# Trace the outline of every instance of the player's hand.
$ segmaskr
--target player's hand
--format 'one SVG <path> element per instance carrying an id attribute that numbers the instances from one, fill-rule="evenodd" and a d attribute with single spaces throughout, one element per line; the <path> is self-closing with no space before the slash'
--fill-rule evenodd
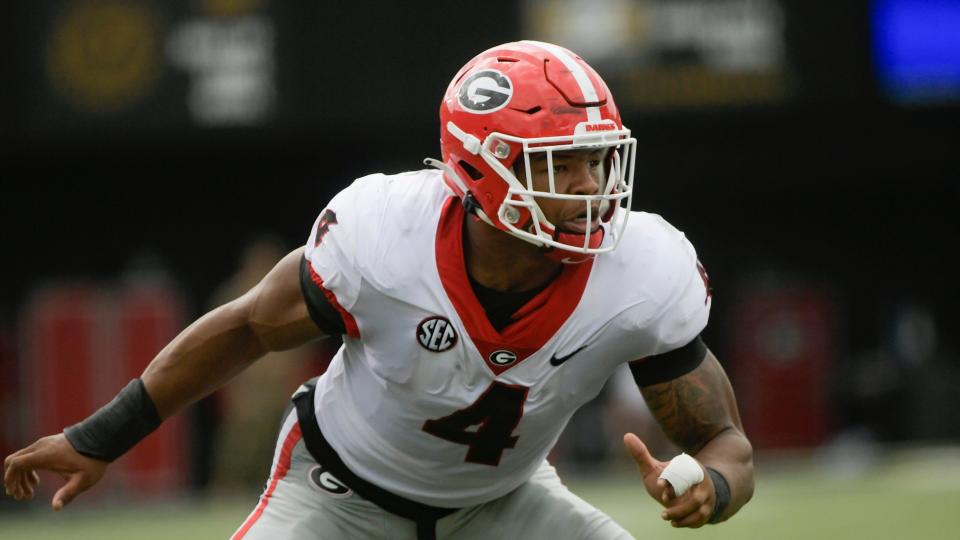
<path id="1" fill-rule="evenodd" d="M 675 527 L 699 528 L 707 523 L 714 508 L 715 490 L 709 475 L 704 470 L 704 480 L 688 489 L 682 496 L 676 497 L 672 487 L 667 481 L 658 478 L 668 463 L 657 460 L 652 456 L 643 442 L 635 434 L 629 433 L 624 436 L 624 444 L 639 466 L 645 487 L 649 495 L 666 507 L 661 514 L 661 518 L 669 522 Z"/>
<path id="2" fill-rule="evenodd" d="M 46 470 L 59 474 L 67 482 L 54 494 L 51 505 L 54 510 L 59 511 L 79 494 L 96 484 L 104 474 L 109 463 L 86 457 L 76 452 L 62 433 L 39 439 L 31 445 L 12 454 L 4 460 L 4 485 L 6 494 L 13 497 L 17 500 L 32 499 L 39 482 L 38 470 Z"/>

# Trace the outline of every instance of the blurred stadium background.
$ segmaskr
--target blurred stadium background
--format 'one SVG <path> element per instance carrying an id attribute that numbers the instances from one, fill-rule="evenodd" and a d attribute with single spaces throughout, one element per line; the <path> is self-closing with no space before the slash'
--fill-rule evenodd
<path id="1" fill-rule="evenodd" d="M 13 0 L 0 7 L 3 83 L 0 87 L 0 208 L 4 257 L 0 301 L 0 455 L 76 421 L 106 401 L 191 319 L 249 287 L 284 252 L 303 242 L 316 215 L 330 197 L 358 175 L 420 168 L 422 157 L 439 155 L 436 110 L 449 78 L 474 53 L 501 42 L 528 37 L 557 42 L 580 53 L 604 75 L 640 145 L 634 206 L 662 214 L 691 237 L 712 279 L 715 307 L 705 337 L 731 375 L 749 436 L 757 447 L 758 496 L 732 523 L 696 533 L 670 530 L 633 478 L 618 441 L 625 429 L 639 432 L 664 459 L 674 452 L 650 420 L 630 381 L 615 377 L 601 396 L 575 417 L 552 457 L 577 492 L 612 513 L 640 538 L 946 538 L 960 500 L 960 375 L 956 249 L 960 220 L 960 0 L 851 0 L 829 3 L 782 0 L 493 0 L 477 4 L 431 1 L 322 3 L 299 0 Z M 49 488 L 30 505 L 0 497 L 0 538 L 225 538 L 250 510 L 267 472 L 280 406 L 302 378 L 323 369 L 335 342 L 261 361 L 257 368 L 161 430 L 115 464 L 104 482 L 59 516 L 48 511 Z"/>

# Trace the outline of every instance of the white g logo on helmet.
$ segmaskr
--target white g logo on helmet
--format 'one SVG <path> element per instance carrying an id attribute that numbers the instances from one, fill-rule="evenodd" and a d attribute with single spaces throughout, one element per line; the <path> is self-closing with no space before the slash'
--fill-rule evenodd
<path id="1" fill-rule="evenodd" d="M 484 69 L 476 72 L 465 79 L 458 90 L 457 99 L 461 106 L 468 111 L 478 114 L 488 114 L 501 109 L 509 103 L 513 94 L 513 84 L 507 76 L 493 69 Z"/>

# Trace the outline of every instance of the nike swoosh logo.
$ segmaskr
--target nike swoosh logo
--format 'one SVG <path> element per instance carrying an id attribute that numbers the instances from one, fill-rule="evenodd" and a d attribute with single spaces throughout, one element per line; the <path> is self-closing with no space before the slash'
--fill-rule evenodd
<path id="1" fill-rule="evenodd" d="M 555 354 L 550 360 L 550 364 L 553 366 L 559 366 L 583 350 L 588 346 L 584 345 L 571 353 L 567 355 L 560 357 Z"/>

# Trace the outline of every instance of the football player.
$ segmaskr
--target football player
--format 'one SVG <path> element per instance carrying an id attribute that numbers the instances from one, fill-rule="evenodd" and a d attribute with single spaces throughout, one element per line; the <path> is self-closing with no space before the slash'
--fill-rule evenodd
<path id="1" fill-rule="evenodd" d="M 646 401 L 668 435 L 703 468 L 703 480 L 679 496 L 658 474 L 665 468 L 632 433 L 623 437 L 649 495 L 665 507 L 660 516 L 677 527 L 696 527 L 725 520 L 738 511 L 752 496 L 752 449 L 743 432 L 729 380 L 701 338 L 712 300 L 707 277 L 686 237 L 658 215 L 630 211 L 636 145 L 601 77 L 575 53 L 548 43 L 525 41 L 497 46 L 471 59 L 451 80 L 440 107 L 441 160 L 426 159 L 429 169 L 392 175 L 376 174 L 355 180 L 322 210 L 304 247 L 287 255 L 252 291 L 200 318 L 170 343 L 110 404 L 60 434 L 46 437 L 5 459 L 6 493 L 30 499 L 38 483 L 35 469 L 55 470 L 67 480 L 51 501 L 57 511 L 100 479 L 108 465 L 172 415 L 222 385 L 266 352 L 291 348 L 326 335 L 342 334 L 343 344 L 327 372 L 300 387 L 280 432 L 271 475 L 257 506 L 232 537 L 236 539 L 318 538 L 411 539 L 455 538 L 624 539 L 632 537 L 608 517 L 567 490 L 545 458 L 575 410 L 595 396 L 617 367 L 627 362 Z"/>

